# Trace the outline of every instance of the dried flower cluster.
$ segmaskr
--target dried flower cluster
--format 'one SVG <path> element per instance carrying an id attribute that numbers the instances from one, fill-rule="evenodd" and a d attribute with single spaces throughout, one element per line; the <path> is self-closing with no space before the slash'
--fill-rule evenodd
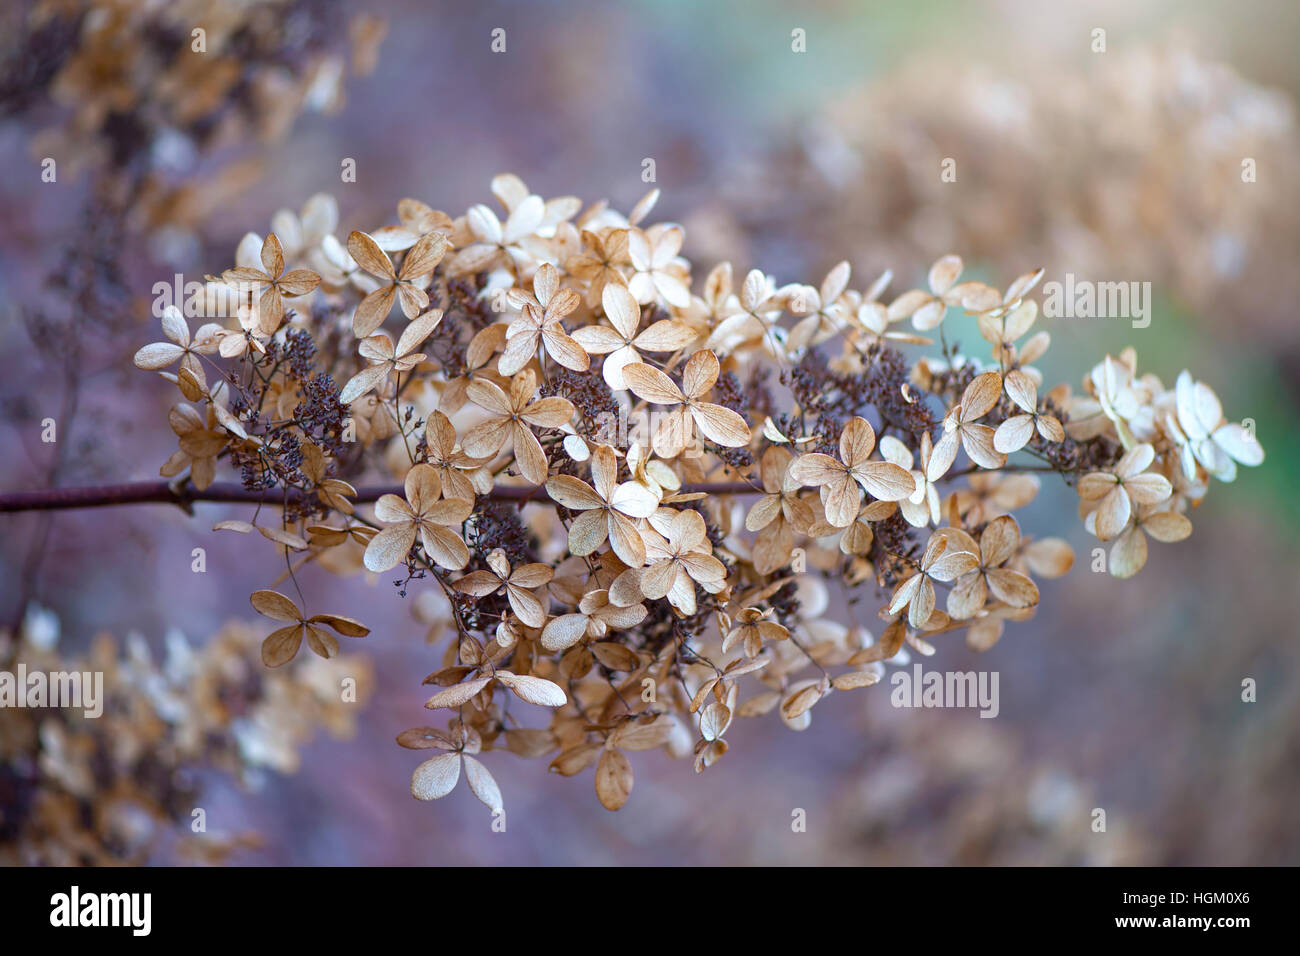
<path id="1" fill-rule="evenodd" d="M 1050 345 L 1031 295 L 1042 271 L 1020 276 L 1004 291 L 962 277 L 962 260 L 949 254 L 932 265 L 925 287 L 887 296 L 889 272 L 858 291 L 844 261 L 814 287 L 720 264 L 701 279 L 682 256 L 683 228 L 650 220 L 657 190 L 626 215 L 567 196 L 546 200 L 507 174 L 491 182 L 499 207 L 478 204 L 456 218 L 409 198 L 398 204 L 396 223 L 342 233 L 333 201 L 315 196 L 300 215 L 280 212 L 274 234 L 250 234 L 192 311 L 233 317 L 191 328 L 177 310 L 163 318 L 165 340 L 140 349 L 135 364 L 163 374 L 183 395 L 169 417 L 179 447 L 161 471 L 204 489 L 225 468 L 266 505 L 253 519 L 219 523 L 282 554 L 293 586 L 305 565 L 391 576 L 402 592 L 435 595 L 416 606 L 444 648 L 426 707 L 450 713 L 445 726 L 416 726 L 398 737 L 404 747 L 439 751 L 416 768 L 410 786 L 420 800 L 445 796 L 464 773 L 469 788 L 493 810 L 503 799 L 482 755 L 495 750 L 542 758 L 564 776 L 594 768 L 596 793 L 605 808 L 621 808 L 634 786 L 629 752 L 660 747 L 705 769 L 726 754 L 732 720 L 771 714 L 800 731 L 827 695 L 873 685 L 908 649 L 930 655 L 938 635 L 957 631 L 980 650 L 997 642 L 1007 621 L 1030 618 L 1040 600 L 1036 580 L 1063 575 L 1074 559 L 1063 540 L 1025 535 L 1014 515 L 1039 490 L 1034 472 L 1057 472 L 1078 489 L 1086 528 L 1112 545 L 1113 573 L 1131 575 L 1145 562 L 1147 537 L 1174 541 L 1191 533 L 1186 511 L 1204 496 L 1210 476 L 1231 481 L 1237 464 L 1258 465 L 1264 454 L 1248 430 L 1227 421 L 1211 390 L 1184 371 L 1172 391 L 1137 370 L 1132 352 L 1104 360 L 1085 377 L 1083 394 L 1045 385 L 1035 364 Z M 269 666 L 290 661 L 303 643 L 325 658 L 368 631 L 358 620 L 264 589 L 251 595 L 254 608 L 277 623 L 261 648 Z M 943 333 L 957 321 L 988 343 L 988 358 L 957 354 Z"/>
<path id="2" fill-rule="evenodd" d="M 98 635 L 85 657 L 61 653 L 52 614 L 34 612 L 16 638 L 0 633 L 0 659 L 11 670 L 97 672 L 103 673 L 102 716 L 87 720 L 79 709 L 7 709 L 0 728 L 0 865 L 138 865 L 150 861 L 164 841 L 179 834 L 176 852 L 206 862 L 222 862 L 231 851 L 257 844 L 256 835 L 195 827 L 194 809 L 201 804 L 200 772 L 213 767 L 254 786 L 266 770 L 289 773 L 298 769 L 299 751 L 321 727 L 338 738 L 354 734 L 358 702 L 368 696 L 374 683 L 367 659 L 356 655 L 304 659 L 289 669 L 270 671 L 252 662 L 261 634 L 246 624 L 230 623 L 198 647 L 176 631 L 169 633 L 164 658 L 156 661 L 138 634 L 121 645 L 109 635 Z M 355 682 L 347 696 L 340 691 L 348 678 Z"/>

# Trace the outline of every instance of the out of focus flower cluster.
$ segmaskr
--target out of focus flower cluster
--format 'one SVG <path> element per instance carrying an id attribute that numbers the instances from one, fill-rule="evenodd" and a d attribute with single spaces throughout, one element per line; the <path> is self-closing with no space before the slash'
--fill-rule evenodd
<path id="1" fill-rule="evenodd" d="M 65 654 L 58 646 L 58 623 L 50 612 L 32 612 L 19 636 L 0 632 L 0 658 L 7 673 L 77 673 L 102 676 L 101 714 L 89 717 L 80 708 L 5 708 L 0 731 L 0 865 L 98 865 L 147 862 L 161 855 L 217 862 L 233 851 L 257 845 L 255 836 L 225 829 L 193 812 L 203 807 L 201 774 L 215 768 L 252 787 L 269 771 L 292 774 L 299 766 L 299 752 L 321 728 L 339 738 L 352 736 L 359 707 L 371 693 L 373 681 L 369 660 L 352 656 L 305 660 L 289 670 L 267 670 L 254 662 L 261 634 L 244 623 L 231 622 L 197 647 L 178 631 L 169 632 L 160 656 L 137 634 L 121 642 L 108 635 L 97 636 L 84 656 Z"/>

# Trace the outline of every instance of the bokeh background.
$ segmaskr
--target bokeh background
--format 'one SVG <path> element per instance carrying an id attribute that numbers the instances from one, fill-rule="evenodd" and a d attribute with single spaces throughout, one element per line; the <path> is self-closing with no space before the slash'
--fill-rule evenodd
<path id="1" fill-rule="evenodd" d="M 543 196 L 573 194 L 627 208 L 646 191 L 642 160 L 653 157 L 662 196 L 655 215 L 686 224 L 686 255 L 704 271 L 718 259 L 815 284 L 842 257 L 852 262 L 856 288 L 892 267 L 897 290 L 920 282 L 933 258 L 956 251 L 974 275 L 1000 285 L 1041 264 L 1052 278 L 1151 281 L 1156 298 L 1148 329 L 1113 320 L 1044 320 L 1054 339 L 1043 372 L 1074 385 L 1100 357 L 1128 345 L 1168 384 L 1186 367 L 1218 391 L 1230 418 L 1253 418 L 1269 458 L 1207 497 L 1188 542 L 1154 546 L 1146 570 L 1128 582 L 1089 572 L 1090 539 L 1073 516 L 1072 492 L 1047 484 L 1024 522 L 1076 546 L 1075 570 L 1044 587 L 1041 611 L 982 656 L 948 643 L 928 666 L 1000 672 L 1001 716 L 891 709 L 886 686 L 828 700 L 802 735 L 771 719 L 742 722 L 727 757 L 703 775 L 658 753 L 637 755 L 634 798 L 615 816 L 598 807 L 589 775 L 565 780 L 505 753 L 490 760 L 509 810 L 507 834 L 492 834 L 487 813 L 464 788 L 432 805 L 411 800 L 405 783 L 418 758 L 392 743 L 399 730 L 426 722 L 420 679 L 436 665 L 422 625 L 387 583 L 307 575 L 303 587 L 364 613 L 376 688 L 350 740 L 318 739 L 302 752 L 300 770 L 239 787 L 221 772 L 202 775 L 210 827 L 262 833 L 262 846 L 233 854 L 233 862 L 320 864 L 1108 864 L 1294 864 L 1300 861 L 1300 652 L 1297 648 L 1296 414 L 1300 413 L 1300 271 L 1299 6 L 1277 2 L 925 3 L 626 2 L 432 3 L 365 3 L 389 24 L 373 74 L 347 78 L 337 109 L 305 112 L 277 139 L 240 138 L 195 157 L 179 149 L 169 167 L 199 195 L 164 223 L 141 221 L 111 243 L 130 307 L 99 318 L 95 300 L 81 302 L 85 347 L 38 341 L 47 274 L 62 269 L 69 239 L 95 229 L 85 175 L 39 185 L 39 137 L 69 111 L 39 98 L 0 120 L 0 486 L 7 490 L 154 478 L 174 444 L 162 423 L 172 390 L 130 366 L 134 349 L 156 337 L 148 305 L 153 282 L 226 268 L 241 235 L 324 190 L 339 198 L 343 229 L 387 219 L 407 195 L 454 213 L 485 200 L 491 175 L 512 170 Z M 250 616 L 246 596 L 276 571 L 210 526 L 239 512 L 208 504 L 193 518 L 165 506 L 0 517 L 0 621 L 12 626 L 39 608 L 57 617 L 60 647 L 83 648 L 98 633 L 137 634 L 157 650 L 171 631 L 199 644 L 232 616 Z M 290 3 L 307 34 L 339 9 Z M 58 450 L 39 441 L 44 416 L 60 419 Z M 975 351 L 979 339 L 955 317 L 946 328 Z M 207 548 L 208 574 L 191 573 L 191 549 Z M 339 183 L 342 158 L 356 159 L 357 183 Z M 1107 810 L 1107 833 L 1091 832 L 1091 808 Z M 940 183 L 939 163 L 956 159 L 957 182 Z M 807 810 L 807 833 L 791 833 L 792 809 Z M 506 53 L 490 52 L 490 32 L 506 29 Z M 791 52 L 792 29 L 806 30 L 807 53 Z M 1240 701 L 1246 677 L 1258 681 L 1258 702 Z M 1257 182 L 1241 182 L 1241 161 L 1256 159 Z M 1105 29 L 1106 52 L 1093 52 L 1095 28 Z"/>

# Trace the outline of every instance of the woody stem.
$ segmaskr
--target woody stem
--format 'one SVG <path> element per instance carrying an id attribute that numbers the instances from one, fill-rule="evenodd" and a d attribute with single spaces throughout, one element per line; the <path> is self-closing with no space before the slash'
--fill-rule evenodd
<path id="1" fill-rule="evenodd" d="M 273 503 L 265 490 L 251 490 L 235 483 L 215 483 L 200 491 L 189 482 L 176 486 L 167 481 L 147 481 L 112 485 L 11 492 L 0 492 L 0 513 L 63 510 L 137 504 L 171 504 L 187 509 L 195 502 L 219 502 L 261 504 Z M 751 495 L 762 493 L 741 482 L 705 482 L 683 485 L 679 493 L 700 493 L 712 495 L 739 494 Z M 487 495 L 479 496 L 490 500 L 517 501 L 528 499 L 541 503 L 549 502 L 548 498 L 538 495 L 536 486 L 496 486 Z M 359 504 L 372 503 L 385 494 L 404 495 L 402 485 L 361 487 L 352 501 Z M 296 495 L 290 495 L 286 503 L 294 501 Z"/>

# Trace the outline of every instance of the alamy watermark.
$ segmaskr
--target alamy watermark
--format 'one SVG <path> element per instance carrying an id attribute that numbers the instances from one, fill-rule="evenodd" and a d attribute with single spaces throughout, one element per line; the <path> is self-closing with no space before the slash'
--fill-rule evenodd
<path id="1" fill-rule="evenodd" d="M 151 290 L 153 294 L 152 313 L 155 318 L 162 318 L 168 308 L 174 308 L 188 318 L 227 318 L 238 317 L 242 311 L 252 310 L 255 314 L 259 301 L 259 294 L 268 284 L 251 281 L 233 281 L 191 280 L 187 282 L 182 274 L 176 272 L 171 283 L 163 281 L 155 282 Z"/>
<path id="2" fill-rule="evenodd" d="M 73 885 L 68 893 L 56 893 L 51 898 L 50 925 L 54 927 L 122 927 L 131 929 L 133 935 L 138 937 L 151 935 L 151 892 L 116 893 L 81 892 L 78 885 Z"/>
<path id="3" fill-rule="evenodd" d="M 92 719 L 100 717 L 103 712 L 103 671 L 58 671 L 48 672 L 36 670 L 28 672 L 25 664 L 20 662 L 15 672 L 0 671 L 0 708 L 59 708 L 82 709 L 85 717 Z"/>
<path id="4" fill-rule="evenodd" d="M 1143 329 L 1149 326 L 1151 319 L 1151 281 L 1097 282 L 1077 279 L 1073 273 L 1066 273 L 1064 284 L 1056 281 L 1047 282 L 1043 287 L 1042 314 L 1049 318 L 1087 318 L 1130 319 L 1134 329 Z"/>
<path id="5" fill-rule="evenodd" d="M 891 705 L 898 708 L 980 708 L 980 718 L 995 718 L 1000 711 L 999 694 L 999 672 L 976 671 L 957 672 L 923 671 L 921 664 L 916 663 L 910 672 L 901 668 L 891 675 L 890 682 L 893 687 L 890 696 Z"/>

